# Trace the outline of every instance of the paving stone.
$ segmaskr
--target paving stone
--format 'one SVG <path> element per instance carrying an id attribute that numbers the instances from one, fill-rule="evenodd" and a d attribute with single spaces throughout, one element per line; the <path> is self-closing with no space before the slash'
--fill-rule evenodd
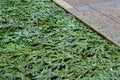
<path id="1" fill-rule="evenodd" d="M 56 3 L 68 11 L 72 14 L 74 15 L 82 21 L 88 25 L 102 35 L 111 41 L 119 46 L 120 46 L 120 0 L 54 0 Z"/>

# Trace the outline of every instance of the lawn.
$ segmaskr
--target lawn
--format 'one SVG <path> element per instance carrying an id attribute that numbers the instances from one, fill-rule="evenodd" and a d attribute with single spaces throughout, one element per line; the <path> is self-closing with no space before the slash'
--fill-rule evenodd
<path id="1" fill-rule="evenodd" d="M 0 80 L 119 80 L 120 78 L 120 48 L 116 46 L 98 34 L 86 25 L 78 20 L 73 16 L 65 11 L 50 0 L 0 0 Z"/>

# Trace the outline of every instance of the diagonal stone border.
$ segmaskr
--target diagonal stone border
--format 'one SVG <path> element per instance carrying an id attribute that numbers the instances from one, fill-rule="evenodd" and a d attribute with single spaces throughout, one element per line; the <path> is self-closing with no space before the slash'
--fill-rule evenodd
<path id="1" fill-rule="evenodd" d="M 80 20 L 86 24 L 94 30 L 109 40 L 115 44 L 120 47 L 120 35 L 119 35 L 115 33 L 103 26 L 102 26 L 98 23 L 97 23 L 87 16 L 84 15 L 73 6 L 69 4 L 63 0 L 53 0 L 54 2 L 69 12 L 73 15 L 75 16 Z M 115 1 L 114 3 L 108 4 L 107 2 L 107 5 L 117 4 L 116 3 Z"/>

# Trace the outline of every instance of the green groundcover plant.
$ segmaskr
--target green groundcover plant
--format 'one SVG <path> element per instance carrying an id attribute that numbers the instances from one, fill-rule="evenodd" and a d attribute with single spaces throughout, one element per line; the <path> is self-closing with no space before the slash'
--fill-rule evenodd
<path id="1" fill-rule="evenodd" d="M 50 0 L 0 0 L 0 80 L 119 80 L 120 78 L 120 48 L 119 48 L 113 44 L 96 33 L 94 31 L 84 24 L 76 19 L 70 14 L 66 12 L 62 9 L 56 5 Z"/>

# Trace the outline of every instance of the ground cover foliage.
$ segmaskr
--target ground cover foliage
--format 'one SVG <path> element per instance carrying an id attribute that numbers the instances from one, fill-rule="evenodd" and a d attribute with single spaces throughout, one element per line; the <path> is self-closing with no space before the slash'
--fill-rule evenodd
<path id="1" fill-rule="evenodd" d="M 0 80 L 119 80 L 120 78 L 120 49 L 116 46 L 105 39 L 96 33 L 87 26 L 81 22 L 77 20 L 71 15 L 53 3 L 52 1 L 48 0 L 0 0 Z"/>

